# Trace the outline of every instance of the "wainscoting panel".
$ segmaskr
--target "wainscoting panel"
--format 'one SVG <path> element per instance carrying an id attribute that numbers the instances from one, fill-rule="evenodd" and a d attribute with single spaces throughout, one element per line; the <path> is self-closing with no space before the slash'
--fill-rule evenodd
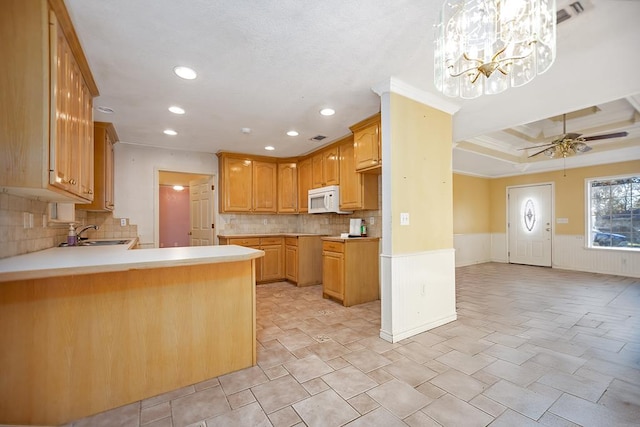
<path id="1" fill-rule="evenodd" d="M 630 277 L 640 277 L 640 251 L 636 251 L 589 248 L 585 248 L 584 235 L 556 235 L 554 238 L 554 245 L 552 254 L 553 258 L 553 267 L 565 269 L 625 276 Z"/>
<path id="2" fill-rule="evenodd" d="M 454 234 L 455 262 L 455 267 L 460 267 L 474 264 L 483 263 L 491 261 L 491 235 L 488 233 L 482 233 L 478 234 Z"/>
<path id="3" fill-rule="evenodd" d="M 508 263 L 507 242 L 507 237 L 506 233 L 491 233 L 491 261 L 496 262 Z"/>
<path id="4" fill-rule="evenodd" d="M 381 255 L 383 284 L 382 289 L 383 305 L 381 337 L 389 342 L 397 342 L 401 340 L 457 319 L 455 304 L 455 253 L 453 248 L 441 250 L 391 256 Z"/>

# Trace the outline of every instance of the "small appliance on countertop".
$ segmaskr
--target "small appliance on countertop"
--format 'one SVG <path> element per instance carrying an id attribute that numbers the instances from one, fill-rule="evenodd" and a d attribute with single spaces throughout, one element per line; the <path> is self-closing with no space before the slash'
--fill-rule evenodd
<path id="1" fill-rule="evenodd" d="M 366 237 L 367 235 L 366 227 L 364 219 L 358 218 L 350 218 L 350 224 L 348 237 Z"/>

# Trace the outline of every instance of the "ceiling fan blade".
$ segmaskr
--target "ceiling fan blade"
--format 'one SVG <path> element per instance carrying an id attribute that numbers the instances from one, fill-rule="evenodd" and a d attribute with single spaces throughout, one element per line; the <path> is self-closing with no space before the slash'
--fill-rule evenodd
<path id="1" fill-rule="evenodd" d="M 535 146 L 518 149 L 518 151 L 533 149 L 545 147 L 550 147 L 554 145 L 557 145 L 557 142 L 552 142 L 550 143 L 544 144 Z"/>
<path id="2" fill-rule="evenodd" d="M 592 136 L 582 138 L 586 141 L 590 141 L 606 139 L 622 137 L 628 136 L 628 132 L 619 132 L 615 133 L 607 134 Z"/>
<path id="3" fill-rule="evenodd" d="M 568 133 L 563 136 L 562 139 L 571 139 L 571 140 L 579 138 L 582 134 L 576 133 Z"/>
<path id="4" fill-rule="evenodd" d="M 528 158 L 530 158 L 538 155 L 546 151 L 549 148 L 545 148 L 545 149 L 539 151 L 533 154 L 528 156 Z"/>

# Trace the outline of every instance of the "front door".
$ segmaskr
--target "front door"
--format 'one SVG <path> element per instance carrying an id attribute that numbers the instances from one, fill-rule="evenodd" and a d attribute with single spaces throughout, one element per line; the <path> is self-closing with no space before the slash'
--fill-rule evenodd
<path id="1" fill-rule="evenodd" d="M 552 231 L 552 193 L 551 184 L 543 184 L 524 187 L 513 187 L 508 189 L 508 213 L 509 263 L 551 267 Z"/>
<path id="2" fill-rule="evenodd" d="M 206 246 L 214 244 L 213 201 L 213 175 L 189 182 L 190 198 L 190 246 Z"/>

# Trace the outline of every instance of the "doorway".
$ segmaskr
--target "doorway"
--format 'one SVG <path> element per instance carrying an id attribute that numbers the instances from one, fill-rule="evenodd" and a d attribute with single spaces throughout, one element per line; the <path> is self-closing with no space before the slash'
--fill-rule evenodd
<path id="1" fill-rule="evenodd" d="M 509 263 L 551 267 L 552 259 L 552 184 L 540 184 L 536 185 L 508 188 L 508 253 Z"/>
<path id="2" fill-rule="evenodd" d="M 214 245 L 214 205 L 213 186 L 214 176 L 208 175 L 158 170 L 158 188 L 157 247 L 176 247 Z"/>

